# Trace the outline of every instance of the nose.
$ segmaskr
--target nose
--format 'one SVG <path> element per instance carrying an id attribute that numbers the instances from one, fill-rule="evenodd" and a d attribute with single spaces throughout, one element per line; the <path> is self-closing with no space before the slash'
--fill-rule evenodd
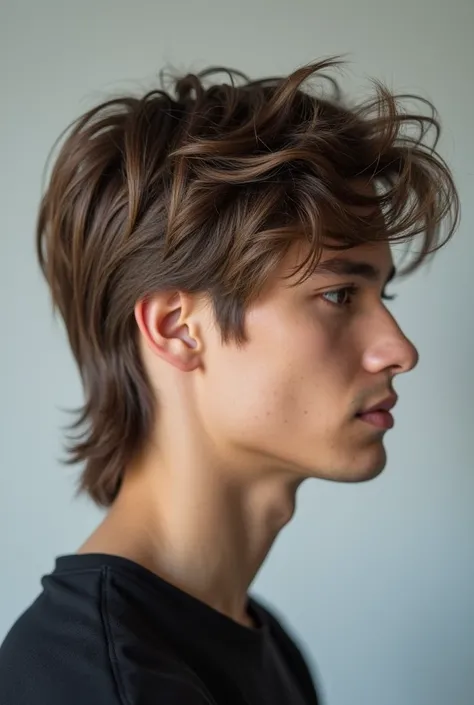
<path id="1" fill-rule="evenodd" d="M 385 308 L 383 321 L 378 321 L 372 330 L 377 330 L 377 335 L 372 337 L 364 353 L 363 364 L 366 370 L 372 373 L 378 373 L 388 370 L 393 376 L 411 371 L 417 364 L 419 360 L 419 355 L 415 346 L 405 335 L 392 315 Z"/>

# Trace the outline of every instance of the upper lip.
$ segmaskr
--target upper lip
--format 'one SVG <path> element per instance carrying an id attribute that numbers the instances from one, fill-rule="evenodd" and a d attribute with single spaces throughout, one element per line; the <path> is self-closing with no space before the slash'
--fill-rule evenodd
<path id="1" fill-rule="evenodd" d="M 398 396 L 396 394 L 392 394 L 387 397 L 381 401 L 368 408 L 361 411 L 360 414 L 364 414 L 382 410 L 389 411 L 395 406 L 398 400 Z"/>

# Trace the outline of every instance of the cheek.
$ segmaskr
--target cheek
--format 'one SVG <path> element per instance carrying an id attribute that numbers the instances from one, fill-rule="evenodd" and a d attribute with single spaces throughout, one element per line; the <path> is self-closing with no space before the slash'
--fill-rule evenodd
<path id="1" fill-rule="evenodd" d="M 275 405 L 266 411 L 267 415 L 273 422 L 273 428 L 304 446 L 306 440 L 313 442 L 317 438 L 327 440 L 339 430 L 348 412 L 358 375 L 357 347 L 348 330 L 341 326 L 331 326 L 319 321 L 310 320 L 294 327 L 292 340 L 281 346 L 279 354 L 267 363 L 268 369 L 262 369 L 262 380 L 256 380 L 256 386 L 268 385 L 267 400 L 271 394 Z"/>
<path id="2" fill-rule="evenodd" d="M 265 439 L 270 443 L 278 444 L 283 436 L 288 440 L 288 434 L 301 434 L 305 427 L 325 426 L 333 415 L 330 410 L 337 404 L 341 393 L 335 394 L 336 375 L 339 363 L 334 354 L 335 346 L 333 336 L 324 335 L 306 322 L 293 320 L 286 324 L 281 320 L 266 320 L 254 321 L 254 326 L 250 328 L 250 342 L 241 349 L 230 347 L 215 349 L 208 361 L 205 397 L 208 404 L 206 415 L 209 422 L 220 427 L 221 431 L 235 435 L 241 434 L 250 442 Z"/>
<path id="3" fill-rule="evenodd" d="M 347 327 L 323 320 L 317 320 L 314 314 L 301 307 L 286 311 L 281 307 L 274 311 L 265 310 L 253 312 L 247 319 L 248 343 L 241 348 L 231 344 L 223 347 L 216 338 L 206 350 L 206 370 L 201 379 L 199 397 L 201 419 L 207 431 L 217 441 L 224 438 L 244 441 L 251 445 L 265 446 L 269 449 L 291 445 L 291 439 L 304 446 L 306 441 L 332 433 L 341 422 L 354 381 L 355 355 Z"/>
<path id="4" fill-rule="evenodd" d="M 272 429 L 284 427 L 286 417 L 292 418 L 298 386 L 298 380 L 302 375 L 298 358 L 301 346 L 295 345 L 291 335 L 285 335 L 281 321 L 275 320 L 271 321 L 268 316 L 255 316 L 247 321 L 248 342 L 240 348 L 233 344 L 222 346 L 219 340 L 213 340 L 206 350 L 206 368 L 199 381 L 200 387 L 198 391 L 201 418 L 209 433 L 234 437 L 235 440 L 247 440 L 251 443 L 265 433 L 272 433 Z"/>
<path id="5" fill-rule="evenodd" d="M 272 428 L 279 416 L 283 424 L 283 409 L 290 411 L 295 384 L 288 383 L 293 377 L 291 359 L 287 358 L 283 349 L 268 355 L 253 347 L 241 351 L 224 352 L 217 358 L 214 365 L 210 365 L 206 383 L 205 397 L 209 405 L 207 409 L 208 417 L 213 419 L 214 425 L 236 437 L 240 434 L 249 440 L 261 434 L 262 430 Z"/>

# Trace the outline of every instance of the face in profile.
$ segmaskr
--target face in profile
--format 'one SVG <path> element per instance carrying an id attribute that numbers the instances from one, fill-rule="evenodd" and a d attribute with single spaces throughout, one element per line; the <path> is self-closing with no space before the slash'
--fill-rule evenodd
<path id="1" fill-rule="evenodd" d="M 393 263 L 389 244 L 376 243 L 341 252 L 326 250 L 316 271 L 307 281 L 291 286 L 298 279 L 284 279 L 304 255 L 301 246 L 292 250 L 264 294 L 249 309 L 246 315 L 247 343 L 240 347 L 232 343 L 222 344 L 217 333 L 206 343 L 206 370 L 200 385 L 200 415 L 217 448 L 225 449 L 226 457 L 240 458 L 247 467 L 280 468 L 301 478 L 313 477 L 352 482 L 367 480 L 377 475 L 386 463 L 384 436 L 394 423 L 390 411 L 396 401 L 393 384 L 396 375 L 410 371 L 417 364 L 417 353 L 386 307 L 385 295 L 388 282 L 393 275 Z"/>

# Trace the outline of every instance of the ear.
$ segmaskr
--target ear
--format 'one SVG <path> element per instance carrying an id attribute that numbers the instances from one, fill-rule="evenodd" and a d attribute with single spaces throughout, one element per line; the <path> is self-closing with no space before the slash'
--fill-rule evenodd
<path id="1" fill-rule="evenodd" d="M 195 319 L 193 321 L 193 300 L 192 296 L 179 292 L 162 292 L 141 300 L 136 303 L 134 312 L 136 321 L 144 341 L 152 352 L 182 371 L 190 371 L 198 368 L 201 364 L 202 344 L 199 334 L 199 328 Z"/>

